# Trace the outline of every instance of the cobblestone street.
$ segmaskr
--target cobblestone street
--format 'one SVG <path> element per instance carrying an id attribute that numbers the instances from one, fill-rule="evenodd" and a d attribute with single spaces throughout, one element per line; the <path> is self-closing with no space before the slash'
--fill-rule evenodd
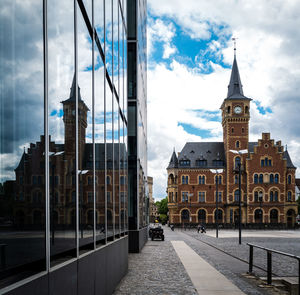
<path id="1" fill-rule="evenodd" d="M 171 241 L 183 241 L 195 251 L 200 256 L 231 281 L 241 290 L 246 294 L 288 294 L 285 291 L 272 288 L 260 288 L 261 281 L 247 276 L 248 264 L 231 256 L 234 256 L 247 261 L 249 253 L 249 247 L 245 244 L 248 242 L 283 251 L 295 254 L 300 254 L 300 241 L 299 237 L 278 238 L 248 237 L 243 238 L 243 244 L 239 246 L 237 238 L 230 237 L 217 239 L 207 234 L 200 234 L 194 229 L 184 231 L 180 229 L 176 229 L 173 233 L 167 226 L 163 226 L 166 238 L 165 242 L 157 241 L 148 241 L 140 254 L 129 254 L 129 266 L 128 273 L 119 285 L 114 294 L 116 295 L 127 294 L 198 294 L 184 267 L 172 246 Z M 274 257 L 273 270 L 277 274 L 295 275 L 298 269 L 295 263 L 292 263 L 284 257 Z M 255 256 L 254 263 L 263 266 L 265 269 L 264 261 L 266 254 L 261 251 L 254 251 Z M 266 273 L 254 267 L 255 274 L 261 276 L 266 276 Z"/>

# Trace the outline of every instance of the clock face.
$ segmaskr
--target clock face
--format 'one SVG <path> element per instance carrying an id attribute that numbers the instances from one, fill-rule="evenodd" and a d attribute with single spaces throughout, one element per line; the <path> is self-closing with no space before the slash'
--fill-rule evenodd
<path id="1" fill-rule="evenodd" d="M 234 112 L 237 114 L 241 114 L 242 112 L 242 108 L 240 106 L 236 106 L 234 109 Z"/>

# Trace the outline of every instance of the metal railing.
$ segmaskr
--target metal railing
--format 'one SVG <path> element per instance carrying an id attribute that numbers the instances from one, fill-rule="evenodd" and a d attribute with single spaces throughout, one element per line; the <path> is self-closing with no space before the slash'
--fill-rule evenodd
<path id="1" fill-rule="evenodd" d="M 250 247 L 249 256 L 249 273 L 252 273 L 253 269 L 253 248 L 256 248 L 264 250 L 267 252 L 267 284 L 272 284 L 272 253 L 274 253 L 292 258 L 297 259 L 298 261 L 298 294 L 300 295 L 300 256 L 295 255 L 283 252 L 256 245 L 249 243 L 246 244 Z"/>

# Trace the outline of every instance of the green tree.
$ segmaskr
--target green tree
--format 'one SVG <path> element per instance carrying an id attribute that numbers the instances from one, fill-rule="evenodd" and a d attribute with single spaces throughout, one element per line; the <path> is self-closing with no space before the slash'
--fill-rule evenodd
<path id="1" fill-rule="evenodd" d="M 161 214 L 167 215 L 168 209 L 168 201 L 167 197 L 165 198 L 160 201 L 158 201 L 155 203 L 158 209 L 158 213 Z"/>

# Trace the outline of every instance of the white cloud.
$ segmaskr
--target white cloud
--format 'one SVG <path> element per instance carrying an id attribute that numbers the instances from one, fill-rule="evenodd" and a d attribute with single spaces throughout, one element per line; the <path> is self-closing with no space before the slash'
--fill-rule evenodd
<path id="1" fill-rule="evenodd" d="M 221 122 L 212 122 L 206 117 L 199 118 L 189 110 L 198 109 L 217 112 L 226 94 L 231 71 L 215 63 L 222 59 L 226 64 L 232 64 L 233 56 L 233 43 L 227 36 L 237 37 L 237 59 L 245 95 L 256 101 L 264 108 L 271 108 L 273 112 L 262 115 L 254 102 L 251 103 L 250 140 L 255 141 L 260 138 L 262 132 L 270 132 L 274 141 L 281 140 L 283 145 L 287 144 L 294 165 L 300 167 L 300 132 L 298 126 L 298 115 L 300 108 L 299 90 L 300 80 L 300 53 L 298 49 L 300 44 L 300 33 L 298 29 L 300 25 L 300 2 L 295 0 L 285 1 L 276 0 L 272 1 L 225 1 L 173 0 L 159 1 L 149 0 L 148 4 L 151 15 L 162 22 L 167 22 L 175 24 L 192 39 L 208 41 L 207 49 L 201 51 L 198 56 L 190 56 L 198 63 L 197 68 L 191 68 L 180 63 L 180 59 L 176 57 L 188 54 L 183 51 L 177 52 L 170 66 L 159 64 L 151 68 L 148 74 L 148 100 L 149 174 L 154 176 L 154 197 L 158 198 L 164 197 L 167 183 L 166 169 L 174 147 L 179 152 L 186 141 L 201 141 L 200 137 L 189 135 L 177 122 L 182 122 L 211 131 L 212 137 L 204 140 L 215 141 L 222 141 L 222 131 Z M 206 53 L 213 58 L 208 65 L 203 57 Z M 209 74 L 200 74 L 209 68 L 214 71 Z M 152 54 L 148 63 L 153 64 Z M 150 33 L 153 27 L 150 21 L 149 26 Z M 172 38 L 172 46 L 177 47 Z M 208 40 L 214 34 L 214 39 Z"/>

